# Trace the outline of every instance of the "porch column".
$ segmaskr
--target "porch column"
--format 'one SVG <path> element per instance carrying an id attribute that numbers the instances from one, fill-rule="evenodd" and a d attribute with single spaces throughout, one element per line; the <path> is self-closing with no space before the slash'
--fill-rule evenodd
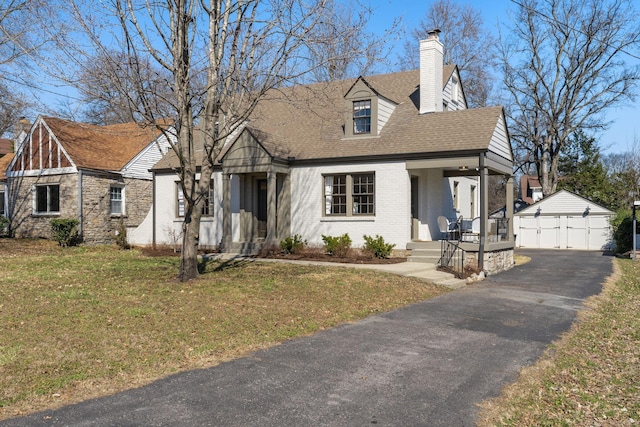
<path id="1" fill-rule="evenodd" d="M 505 217 L 507 220 L 507 241 L 512 242 L 514 241 L 513 221 L 514 213 L 514 209 L 513 190 L 514 180 L 513 175 L 508 175 L 506 183 L 506 208 Z"/>
<path id="2" fill-rule="evenodd" d="M 485 245 L 487 240 L 487 236 L 489 228 L 488 213 L 488 170 L 485 164 L 485 156 L 483 152 L 479 157 L 480 192 L 480 238 L 478 258 L 478 268 L 483 270 Z"/>
<path id="3" fill-rule="evenodd" d="M 230 174 L 226 173 L 223 173 L 223 216 L 222 220 L 223 224 L 223 232 L 222 243 L 224 248 L 227 249 L 230 247 L 232 240 L 231 212 L 231 193 Z"/>
<path id="4" fill-rule="evenodd" d="M 268 242 L 277 240 L 277 230 L 276 228 L 277 224 L 276 220 L 277 210 L 276 196 L 277 192 L 277 174 L 273 171 L 269 171 L 267 174 L 267 230 L 266 241 Z"/>

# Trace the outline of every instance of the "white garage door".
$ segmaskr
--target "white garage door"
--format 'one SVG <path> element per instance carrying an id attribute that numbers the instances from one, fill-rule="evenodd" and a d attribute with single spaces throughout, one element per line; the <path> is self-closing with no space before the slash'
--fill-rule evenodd
<path id="1" fill-rule="evenodd" d="M 544 216 L 532 217 L 522 216 L 520 219 L 520 226 L 518 231 L 520 244 L 521 247 L 538 248 L 558 248 L 560 240 L 559 232 L 560 230 L 560 218 L 557 216 Z"/>
<path id="2" fill-rule="evenodd" d="M 520 217 L 520 226 L 518 230 L 520 246 L 532 248 L 552 248 L 590 250 L 602 250 L 610 243 L 611 235 L 611 228 L 607 216 L 592 215 L 584 217 L 580 215 L 557 216 Z"/>

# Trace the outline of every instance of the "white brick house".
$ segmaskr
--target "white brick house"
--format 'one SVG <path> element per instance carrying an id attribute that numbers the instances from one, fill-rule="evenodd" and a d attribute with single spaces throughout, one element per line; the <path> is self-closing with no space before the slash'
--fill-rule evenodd
<path id="1" fill-rule="evenodd" d="M 506 175 L 508 188 L 512 189 L 512 152 L 502 107 L 468 109 L 457 67 L 443 64 L 442 45 L 435 31 L 421 43 L 421 70 L 417 70 L 281 89 L 260 102 L 244 128 L 226 143 L 214 172 L 208 212 L 202 219 L 199 245 L 233 250 L 254 242 L 279 242 L 282 238 L 297 234 L 310 243 L 322 243 L 321 236 L 348 233 L 356 246 L 364 244 L 363 235 L 380 235 L 401 250 L 411 241 L 433 241 L 442 238 L 437 219 L 440 215 L 450 219 L 483 217 L 483 237 L 488 237 L 487 187 L 489 174 Z M 179 237 L 182 223 L 176 157 L 170 153 L 153 167 L 155 199 L 151 233 L 145 243 L 162 244 L 175 243 Z M 507 233 L 501 243 L 493 242 L 495 250 L 513 249 L 513 233 Z M 481 238 L 478 243 L 487 251 L 489 239 Z"/>

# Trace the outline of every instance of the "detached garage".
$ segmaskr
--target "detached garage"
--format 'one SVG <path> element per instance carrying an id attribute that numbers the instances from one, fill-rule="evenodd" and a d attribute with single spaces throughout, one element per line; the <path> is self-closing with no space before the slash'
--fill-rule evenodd
<path id="1" fill-rule="evenodd" d="M 580 196 L 565 190 L 561 190 L 556 193 L 529 206 L 514 215 L 514 232 L 516 236 L 516 246 L 525 248 L 545 248 L 595 250 L 604 250 L 612 246 L 612 234 L 610 220 L 615 213 Z"/>

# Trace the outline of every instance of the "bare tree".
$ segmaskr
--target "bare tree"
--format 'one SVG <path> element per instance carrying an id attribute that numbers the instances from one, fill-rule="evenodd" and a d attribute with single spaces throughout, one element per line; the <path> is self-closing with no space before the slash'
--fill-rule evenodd
<path id="1" fill-rule="evenodd" d="M 17 88 L 29 81 L 29 67 L 24 66 L 45 41 L 32 31 L 31 27 L 24 23 L 32 22 L 39 12 L 46 9 L 46 5 L 36 0 L 0 0 L 0 73 L 0 131 L 0 135 L 5 134 L 17 121 L 28 105 L 24 96 Z"/>
<path id="2" fill-rule="evenodd" d="M 640 29 L 637 25 L 637 15 L 630 0 L 521 0 L 513 20 L 513 27 L 501 43 L 501 65 L 504 75 L 504 84 L 511 100 L 507 110 L 510 121 L 510 134 L 519 156 L 520 168 L 524 171 L 534 169 L 540 179 L 545 197 L 555 192 L 558 180 L 559 159 L 572 134 L 580 129 L 592 132 L 606 128 L 608 124 L 605 115 L 608 110 L 633 98 L 634 90 L 640 76 L 640 70 L 625 63 L 625 54 L 637 48 L 640 40 Z"/>
<path id="3" fill-rule="evenodd" d="M 480 12 L 469 5 L 460 5 L 450 0 L 439 0 L 432 3 L 423 19 L 411 33 L 411 39 L 405 42 L 402 63 L 403 68 L 408 69 L 418 68 L 418 41 L 427 37 L 429 31 L 435 29 L 441 29 L 441 40 L 445 46 L 444 57 L 445 62 L 457 65 L 464 83 L 465 95 L 470 106 L 475 107 L 485 106 L 492 90 L 493 80 L 490 70 L 496 55 L 496 40 L 488 30 L 484 28 Z"/>
<path id="4" fill-rule="evenodd" d="M 159 114 L 163 111 L 170 111 L 170 105 L 172 97 L 170 81 L 171 77 L 165 70 L 158 67 L 154 67 L 149 58 L 142 58 L 132 57 L 123 52 L 111 51 L 106 51 L 88 59 L 86 66 L 80 70 L 77 86 L 80 92 L 83 109 L 84 120 L 91 123 L 104 125 L 143 120 L 139 112 L 144 110 L 144 106 L 139 104 L 146 102 L 151 103 L 150 108 L 154 110 Z"/>
<path id="5" fill-rule="evenodd" d="M 399 21 L 394 21 L 390 27 L 382 34 L 377 35 L 366 31 L 366 26 L 374 11 L 368 7 L 362 7 L 356 0 L 343 1 L 327 0 L 323 13 L 318 22 L 307 37 L 309 64 L 313 79 L 318 82 L 327 82 L 369 74 L 375 68 L 386 64 L 386 59 L 391 51 L 389 40 L 396 36 Z"/>
<path id="6" fill-rule="evenodd" d="M 144 84 L 145 75 L 141 68 L 131 67 L 130 86 L 134 88 L 136 98 L 129 105 L 136 109 L 134 117 L 140 117 L 140 121 L 157 126 L 176 142 L 172 147 L 180 163 L 176 171 L 179 176 L 185 202 L 181 259 L 178 278 L 183 281 L 198 277 L 197 250 L 202 206 L 208 195 L 214 162 L 227 138 L 242 127 L 258 103 L 270 90 L 297 80 L 308 70 L 308 37 L 324 14 L 326 0 L 175 0 L 164 2 L 154 2 L 130 0 L 112 0 L 108 3 L 101 2 L 97 11 L 92 1 L 75 0 L 73 11 L 96 52 L 117 62 L 110 52 L 116 51 L 125 52 L 128 62 L 141 65 L 148 60 L 169 77 L 164 93 L 171 93 L 171 99 L 163 99 L 162 107 L 169 106 L 171 111 L 158 111 L 157 92 L 151 93 Z M 75 55 L 85 52 L 84 60 L 74 63 L 80 69 L 86 62 L 86 46 Z M 174 120 L 171 127 L 160 124 L 167 116 Z M 64 48 L 67 55 L 75 48 L 68 43 Z M 339 40 L 348 34 L 337 33 L 334 40 Z M 96 20 L 108 15 L 111 19 L 102 19 L 98 26 Z M 110 10 L 105 9 L 104 4 L 112 5 Z M 196 140 L 201 140 L 202 146 L 197 146 Z M 127 89 L 118 93 L 130 93 Z"/>

